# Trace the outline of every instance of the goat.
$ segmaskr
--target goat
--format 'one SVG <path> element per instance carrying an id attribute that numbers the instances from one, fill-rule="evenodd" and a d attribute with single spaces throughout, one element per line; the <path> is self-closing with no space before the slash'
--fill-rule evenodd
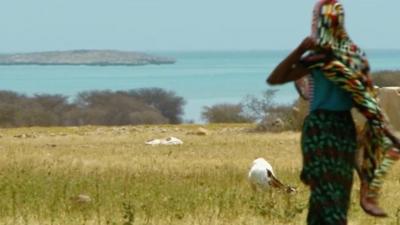
<path id="1" fill-rule="evenodd" d="M 258 158 L 253 161 L 252 165 L 248 174 L 248 179 L 250 183 L 251 187 L 254 191 L 265 191 L 271 188 L 271 187 L 276 188 L 283 189 L 288 193 L 296 192 L 297 191 L 293 188 L 288 186 L 283 185 L 275 176 L 272 166 L 263 158 Z"/>

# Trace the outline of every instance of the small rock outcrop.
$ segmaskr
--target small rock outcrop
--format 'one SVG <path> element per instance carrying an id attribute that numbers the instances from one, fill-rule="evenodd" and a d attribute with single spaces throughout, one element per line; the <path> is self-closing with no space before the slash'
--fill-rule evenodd
<path id="1" fill-rule="evenodd" d="M 96 66 L 98 65 L 102 66 L 113 65 L 125 65 L 129 66 L 153 64 L 172 64 L 176 62 L 175 59 L 168 57 L 162 57 L 149 55 L 144 53 L 112 50 L 73 50 L 71 51 L 58 51 L 42 52 L 28 53 L 6 54 L 0 54 L 0 65 L 90 65 Z"/>

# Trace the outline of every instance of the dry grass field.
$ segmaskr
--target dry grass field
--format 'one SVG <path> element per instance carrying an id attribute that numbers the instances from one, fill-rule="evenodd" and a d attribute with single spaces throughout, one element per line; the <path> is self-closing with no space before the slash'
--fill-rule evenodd
<path id="1" fill-rule="evenodd" d="M 250 132 L 252 125 L 206 125 L 209 135 L 203 136 L 189 134 L 198 129 L 197 125 L 171 126 L 84 127 L 0 129 L 0 224 L 20 225 L 25 224 L 41 225 L 50 224 L 130 225 L 134 224 L 173 225 L 296 225 L 305 224 L 308 190 L 298 179 L 301 163 L 299 143 L 300 134 L 292 132 L 278 133 L 260 133 Z M 382 203 L 390 214 L 390 218 L 377 220 L 364 214 L 358 205 L 358 179 L 355 183 L 350 216 L 350 225 L 400 224 L 400 163 L 394 169 L 386 183 Z M 272 164 L 278 177 L 285 183 L 297 187 L 298 193 L 290 195 L 279 191 L 264 193 L 253 193 L 246 180 L 247 172 L 251 163 L 256 157 L 264 157 Z M 148 146 L 143 143 L 150 138 L 162 138 L 174 135 L 184 141 L 182 146 Z"/>

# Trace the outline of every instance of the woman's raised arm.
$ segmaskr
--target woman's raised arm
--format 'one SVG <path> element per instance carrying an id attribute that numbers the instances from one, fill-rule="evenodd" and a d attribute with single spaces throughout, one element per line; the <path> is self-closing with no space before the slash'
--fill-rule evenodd
<path id="1" fill-rule="evenodd" d="M 309 74 L 309 70 L 304 66 L 300 62 L 302 55 L 307 51 L 315 47 L 315 41 L 311 37 L 307 37 L 302 41 L 300 45 L 287 56 L 272 72 L 269 76 L 267 80 L 267 84 L 273 85 L 282 84 L 287 82 L 296 80 L 308 74 Z"/>

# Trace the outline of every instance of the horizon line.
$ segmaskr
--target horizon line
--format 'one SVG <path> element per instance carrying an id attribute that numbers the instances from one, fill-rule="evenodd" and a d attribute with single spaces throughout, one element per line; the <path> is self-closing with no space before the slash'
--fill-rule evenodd
<path id="1" fill-rule="evenodd" d="M 292 49 L 261 49 L 263 48 L 257 49 L 252 48 L 246 49 L 171 49 L 149 50 L 134 50 L 126 48 L 127 49 L 115 48 L 116 49 L 108 48 L 73 48 L 69 49 L 59 49 L 53 50 L 49 49 L 45 50 L 25 51 L 0 51 L 0 54 L 19 54 L 36 53 L 53 52 L 76 51 L 85 50 L 94 51 L 98 50 L 119 51 L 131 52 L 144 53 L 160 53 L 164 52 L 179 53 L 204 52 L 260 52 L 264 52 L 268 51 L 275 52 L 286 52 L 294 50 Z M 366 51 L 400 51 L 400 48 L 362 48 Z"/>

